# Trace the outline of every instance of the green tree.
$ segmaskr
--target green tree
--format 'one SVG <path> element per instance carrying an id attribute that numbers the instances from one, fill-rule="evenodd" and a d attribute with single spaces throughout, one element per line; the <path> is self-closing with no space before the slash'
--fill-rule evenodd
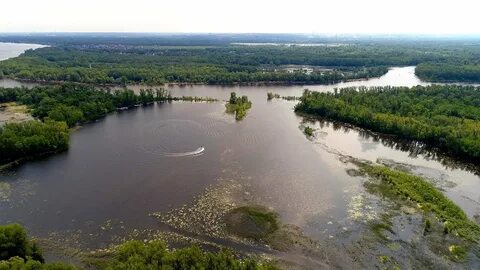
<path id="1" fill-rule="evenodd" d="M 72 106 L 68 106 L 63 104 L 59 104 L 52 108 L 48 113 L 48 117 L 53 120 L 66 122 L 69 127 L 72 127 L 76 125 L 76 124 L 84 121 L 84 116 L 82 110 Z"/>

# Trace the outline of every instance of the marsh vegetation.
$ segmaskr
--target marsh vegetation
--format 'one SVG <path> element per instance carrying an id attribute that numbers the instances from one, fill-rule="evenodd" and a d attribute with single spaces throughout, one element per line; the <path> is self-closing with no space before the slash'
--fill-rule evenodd
<path id="1" fill-rule="evenodd" d="M 262 207 L 248 206 L 245 206 L 236 208 L 229 212 L 226 218 L 227 229 L 232 233 L 247 238 L 251 238 L 257 240 L 265 239 L 265 238 L 279 229 L 278 215 Z"/>

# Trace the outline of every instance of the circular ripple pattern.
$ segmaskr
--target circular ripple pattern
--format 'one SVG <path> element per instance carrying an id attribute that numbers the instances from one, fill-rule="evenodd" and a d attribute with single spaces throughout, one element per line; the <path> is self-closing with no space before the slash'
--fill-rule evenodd
<path id="1" fill-rule="evenodd" d="M 140 132 L 140 137 L 138 141 L 139 149 L 145 153 L 162 156 L 171 157 L 197 156 L 204 154 L 200 148 L 205 140 L 211 137 L 219 137 L 226 136 L 228 132 L 228 127 L 229 123 L 216 119 L 208 119 L 204 124 L 193 120 L 183 119 L 170 119 L 164 120 L 156 121 L 143 126 Z"/>
<path id="2" fill-rule="evenodd" d="M 146 125 L 141 129 L 141 136 L 139 143 L 140 148 L 143 152 L 155 155 L 174 157 L 189 156 L 201 154 L 197 151 L 201 144 L 199 141 L 204 134 L 202 126 L 198 122 L 191 120 L 173 119 L 154 122 Z"/>
<path id="3" fill-rule="evenodd" d="M 206 135 L 210 136 L 211 137 L 221 137 L 229 135 L 229 134 L 231 130 L 227 127 L 232 124 L 227 121 L 223 119 L 208 119 L 204 124 L 203 122 L 202 127 Z"/>

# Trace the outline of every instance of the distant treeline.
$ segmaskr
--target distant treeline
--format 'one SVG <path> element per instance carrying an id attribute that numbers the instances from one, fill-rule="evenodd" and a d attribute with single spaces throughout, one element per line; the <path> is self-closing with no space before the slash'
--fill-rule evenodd
<path id="1" fill-rule="evenodd" d="M 463 76 L 470 81 L 477 81 L 478 69 L 472 69 L 472 65 L 478 65 L 480 60 L 480 44 L 477 40 L 467 43 L 463 40 L 444 40 L 435 42 L 424 40 L 416 42 L 412 40 L 390 40 L 378 38 L 370 40 L 341 39 L 350 42 L 336 43 L 330 38 L 318 38 L 325 41 L 320 44 L 311 44 L 315 39 L 308 40 L 303 36 L 288 35 L 244 36 L 237 40 L 228 35 L 185 35 L 173 36 L 131 34 L 124 36 L 110 35 L 94 36 L 86 35 L 61 35 L 56 37 L 40 36 L 4 36 L 2 40 L 25 41 L 29 39 L 54 46 L 28 51 L 19 57 L 0 62 L 0 76 L 39 81 L 65 81 L 100 84 L 115 84 L 138 83 L 152 84 L 171 83 L 195 83 L 218 84 L 254 83 L 314 84 L 326 84 L 355 79 L 377 77 L 387 72 L 387 67 L 396 66 L 427 65 L 419 68 L 418 74 L 423 78 L 434 80 L 452 80 L 443 76 L 423 72 L 428 65 L 440 72 L 450 70 L 463 74 L 474 72 L 474 75 Z M 248 40 L 255 42 L 281 42 L 289 39 L 293 42 L 305 41 L 309 46 L 286 44 L 274 45 L 270 44 L 250 46 L 231 44 Z M 285 69 L 286 65 L 307 66 L 317 67 L 311 72 L 299 70 L 292 72 Z"/>
<path id="2" fill-rule="evenodd" d="M 313 92 L 306 90 L 295 110 L 299 112 L 316 115 L 352 124 L 379 132 L 397 135 L 404 138 L 418 140 L 442 149 L 454 155 L 478 161 L 480 157 L 480 89 L 472 86 L 447 86 L 434 85 L 425 87 L 419 86 L 411 88 L 401 87 L 347 88 L 337 90 L 333 93 L 325 93 Z"/>
<path id="3" fill-rule="evenodd" d="M 480 82 L 480 63 L 476 64 L 463 64 L 441 63 L 422 63 L 416 67 L 415 74 L 419 77 L 424 80 L 436 82 Z"/>
<path id="4" fill-rule="evenodd" d="M 218 84 L 249 83 L 310 83 L 328 84 L 348 80 L 381 76 L 387 72 L 387 68 L 379 65 L 388 65 L 388 62 L 381 62 L 363 54 L 348 57 L 340 53 L 355 54 L 356 49 L 343 49 L 338 53 L 327 47 L 320 49 L 308 49 L 301 47 L 295 48 L 274 46 L 254 48 L 243 46 L 233 46 L 231 47 L 199 48 L 156 48 L 135 47 L 128 49 L 120 49 L 116 47 L 96 48 L 49 47 L 28 51 L 19 57 L 0 62 L 0 76 L 37 81 L 64 81 L 99 84 L 115 84 L 138 83 L 154 84 L 171 83 L 195 83 Z M 311 72 L 298 71 L 292 72 L 277 67 L 288 64 L 307 65 L 327 65 L 336 67 L 331 69 Z"/>
<path id="5" fill-rule="evenodd" d="M 349 35 L 323 35 L 274 33 L 230 33 L 206 34 L 200 33 L 196 34 L 192 33 L 185 34 L 177 33 L 170 34 L 162 33 L 53 33 L 4 33 L 0 35 L 0 42 L 11 42 L 30 43 L 54 45 L 97 45 L 148 46 L 211 46 L 228 45 L 232 43 L 277 43 L 290 44 L 294 43 L 307 44 L 376 44 L 396 44 L 413 45 L 418 46 L 419 43 L 429 45 L 442 46 L 446 44 L 479 44 L 478 38 L 466 37 L 451 37 L 447 38 L 435 36 L 421 35 Z"/>
<path id="6" fill-rule="evenodd" d="M 75 85 L 68 85 L 35 87 L 31 89 L 21 88 L 0 88 L 0 103 L 7 102 L 16 102 L 27 105 L 32 115 L 41 121 L 34 120 L 21 123 L 9 123 L 0 128 L 0 164 L 18 159 L 68 150 L 69 134 L 68 128 L 82 123 L 94 121 L 117 109 L 150 104 L 156 101 L 182 100 L 189 101 L 215 101 L 215 99 L 198 97 L 173 97 L 164 89 L 154 89 L 141 90 L 138 95 L 131 90 L 124 90 L 111 92 L 107 91 L 100 91 L 92 87 Z"/>

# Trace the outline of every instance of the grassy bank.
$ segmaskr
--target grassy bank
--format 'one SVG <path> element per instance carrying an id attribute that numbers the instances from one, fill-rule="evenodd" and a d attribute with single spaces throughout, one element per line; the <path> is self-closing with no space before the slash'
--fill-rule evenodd
<path id="1" fill-rule="evenodd" d="M 433 213 L 439 222 L 443 224 L 445 234 L 453 234 L 465 240 L 475 243 L 479 243 L 480 239 L 480 226 L 468 218 L 461 208 L 453 202 L 434 186 L 423 178 L 404 172 L 393 170 L 383 166 L 361 164 L 361 170 L 369 176 L 374 178 L 380 180 L 383 185 L 381 188 L 382 193 L 391 198 L 404 200 L 415 203 L 421 209 L 426 213 Z"/>

